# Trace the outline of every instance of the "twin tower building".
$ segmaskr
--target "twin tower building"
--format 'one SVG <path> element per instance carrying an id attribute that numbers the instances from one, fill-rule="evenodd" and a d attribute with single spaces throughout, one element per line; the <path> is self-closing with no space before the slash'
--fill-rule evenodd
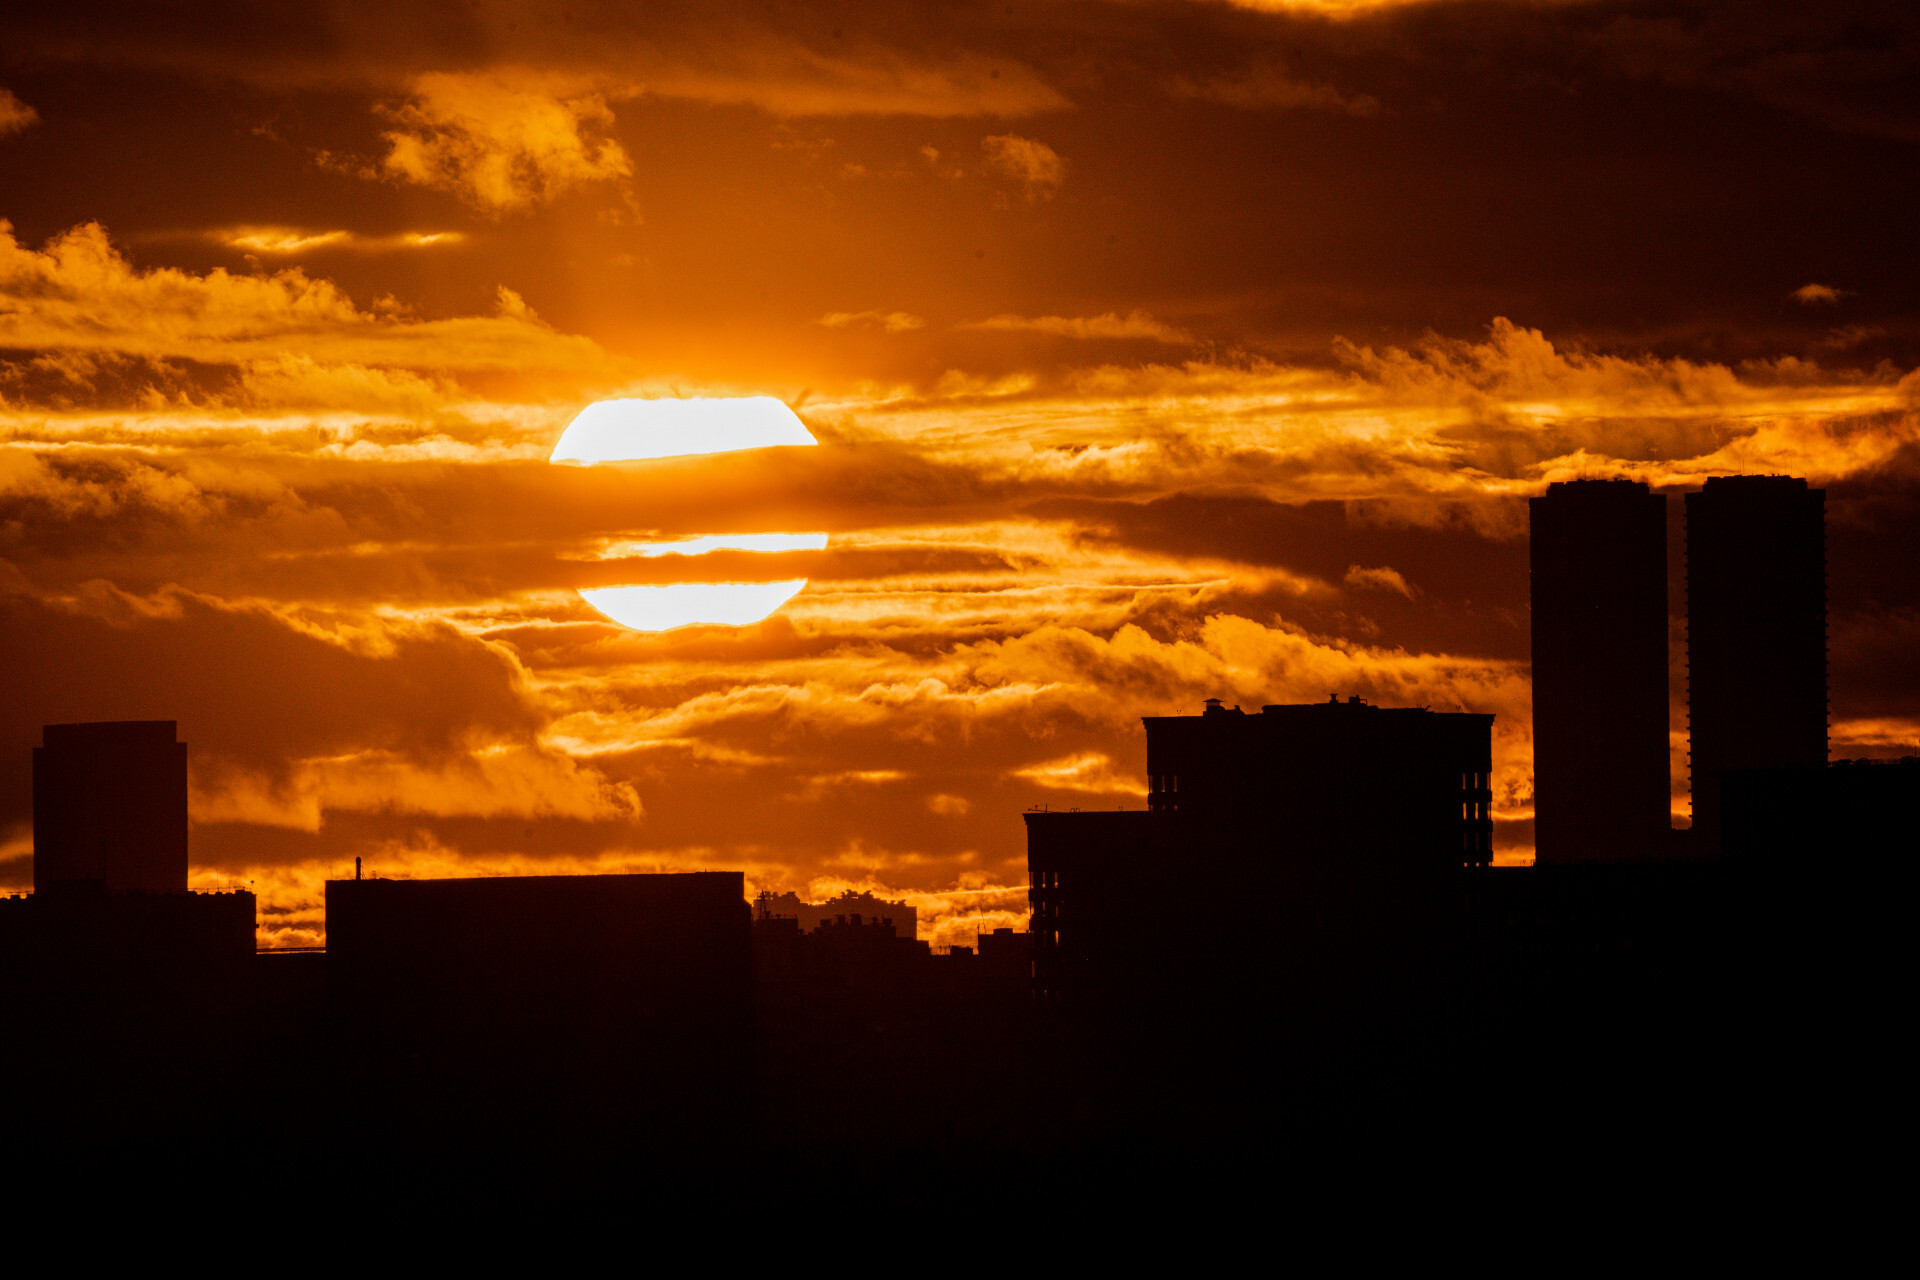
<path id="1" fill-rule="evenodd" d="M 1536 852 L 1540 864 L 1659 859 L 1679 837 L 1708 857 L 1720 849 L 1720 779 L 1737 771 L 1825 766 L 1828 746 L 1824 492 L 1786 475 L 1715 477 L 1685 499 L 1685 668 L 1693 823 L 1690 837 L 1671 832 L 1667 497 L 1628 479 L 1556 482 L 1530 503 Z"/>

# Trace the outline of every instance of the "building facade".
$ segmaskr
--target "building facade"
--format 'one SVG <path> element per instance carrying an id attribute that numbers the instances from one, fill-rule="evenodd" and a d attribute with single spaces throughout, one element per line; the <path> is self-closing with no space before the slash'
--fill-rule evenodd
<path id="1" fill-rule="evenodd" d="M 1530 500 L 1532 684 L 1536 859 L 1543 863 L 1640 860 L 1664 856 L 1671 824 L 1666 499 L 1638 481 L 1582 480 L 1552 484 L 1545 495 Z"/>
<path id="2" fill-rule="evenodd" d="M 1373 706 L 1356 697 L 1317 704 L 1267 706 L 1255 715 L 1210 700 L 1201 716 L 1146 718 L 1149 810 L 1026 814 L 1035 980 L 1043 994 L 1070 1001 L 1087 992 L 1134 993 L 1173 981 L 1176 974 L 1248 975 L 1266 968 L 1285 948 L 1300 953 L 1357 939 L 1447 877 L 1491 860 L 1491 715 Z"/>
<path id="3" fill-rule="evenodd" d="M 751 925 L 741 872 L 331 881 L 326 884 L 328 993 L 345 1056 L 363 1074 L 345 1083 L 442 1136 L 470 1131 L 477 1120 L 528 1133 L 622 1134 L 684 1155 L 704 1143 L 723 1145 L 745 1108 L 751 1069 Z"/>
<path id="4" fill-rule="evenodd" d="M 174 720 L 44 725 L 43 745 L 33 749 L 34 884 L 37 893 L 186 893 L 188 888 L 187 744 L 177 741 Z"/>
<path id="5" fill-rule="evenodd" d="M 1828 745 L 1824 492 L 1788 475 L 1715 477 L 1686 498 L 1690 767 L 1696 839 L 1707 853 L 1719 849 L 1719 779 L 1737 770 L 1812 768 L 1826 764 Z"/>
<path id="6" fill-rule="evenodd" d="M 1297 860 L 1383 861 L 1425 866 L 1478 865 L 1491 860 L 1490 736 L 1493 716 L 1376 706 L 1356 696 L 1324 703 L 1266 706 L 1253 715 L 1209 699 L 1201 716 L 1145 717 L 1150 810 L 1218 825 L 1247 825 L 1270 834 L 1282 856 Z"/>

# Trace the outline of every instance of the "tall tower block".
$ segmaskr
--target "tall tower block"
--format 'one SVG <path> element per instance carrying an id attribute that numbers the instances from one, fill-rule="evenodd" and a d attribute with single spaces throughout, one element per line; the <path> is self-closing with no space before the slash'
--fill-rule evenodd
<path id="1" fill-rule="evenodd" d="M 1542 864 L 1658 858 L 1666 849 L 1670 819 L 1665 498 L 1630 480 L 1580 480 L 1552 484 L 1545 495 L 1530 500 L 1532 673 L 1536 857 Z"/>
<path id="2" fill-rule="evenodd" d="M 1694 825 L 1704 849 L 1717 850 L 1719 838 L 1719 777 L 1728 770 L 1825 765 L 1828 751 L 1824 490 L 1811 489 L 1804 479 L 1785 476 L 1737 476 L 1709 478 L 1701 491 L 1686 496 L 1689 707 Z"/>
<path id="3" fill-rule="evenodd" d="M 43 745 L 33 749 L 34 880 L 36 892 L 183 893 L 188 889 L 187 744 L 176 741 L 176 721 L 129 721 L 43 726 Z"/>

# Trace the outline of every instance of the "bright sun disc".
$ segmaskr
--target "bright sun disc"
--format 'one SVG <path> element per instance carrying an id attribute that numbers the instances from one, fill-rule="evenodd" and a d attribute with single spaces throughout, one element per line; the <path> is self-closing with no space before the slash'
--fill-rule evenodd
<path id="1" fill-rule="evenodd" d="M 690 625 L 748 625 L 763 620 L 797 594 L 807 584 L 805 579 L 766 583 L 691 583 L 582 589 L 578 593 L 595 609 L 619 624 L 641 631 L 663 631 Z"/>
<path id="2" fill-rule="evenodd" d="M 770 396 L 733 399 L 622 399 L 597 402 L 582 410 L 567 427 L 549 457 L 552 463 L 585 466 L 785 446 L 812 446 L 818 443 L 789 406 Z M 656 632 L 694 625 L 749 625 L 765 619 L 806 587 L 806 578 L 771 582 L 692 582 L 584 588 L 578 593 L 593 608 L 612 621 L 635 630 Z M 697 536 L 669 542 L 621 542 L 608 547 L 602 558 L 685 556 L 692 558 L 719 551 L 759 553 L 825 549 L 829 537 L 826 533 L 746 533 Z"/>
<path id="3" fill-rule="evenodd" d="M 746 398 L 616 399 L 591 403 L 574 418 L 552 450 L 549 462 L 581 465 L 687 456 L 780 446 L 812 446 L 818 443 L 790 407 L 776 398 L 763 396 Z"/>

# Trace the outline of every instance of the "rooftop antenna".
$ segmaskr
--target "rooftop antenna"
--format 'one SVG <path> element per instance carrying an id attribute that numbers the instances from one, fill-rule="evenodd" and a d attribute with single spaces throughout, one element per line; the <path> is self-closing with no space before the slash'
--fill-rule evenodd
<path id="1" fill-rule="evenodd" d="M 361 857 L 356 855 L 355 862 L 355 881 L 361 880 Z"/>

